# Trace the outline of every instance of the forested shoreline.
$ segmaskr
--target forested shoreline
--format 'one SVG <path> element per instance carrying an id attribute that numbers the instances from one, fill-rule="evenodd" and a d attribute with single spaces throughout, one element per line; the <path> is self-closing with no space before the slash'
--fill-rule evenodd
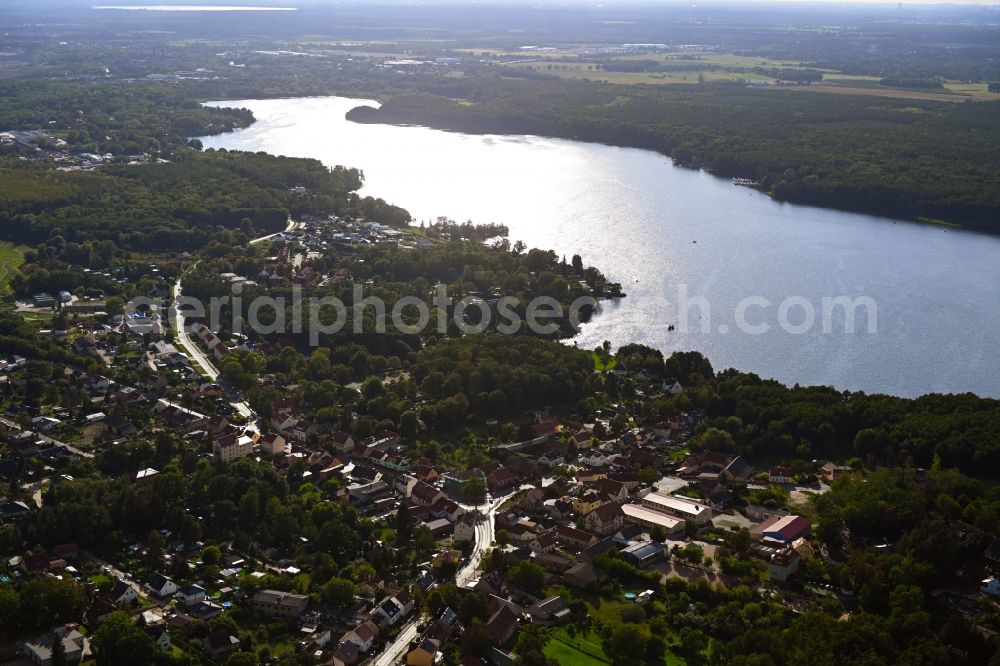
<path id="1" fill-rule="evenodd" d="M 762 189 L 779 200 L 903 219 L 941 220 L 991 233 L 1000 233 L 1000 168 L 991 156 L 1000 151 L 1000 133 L 995 125 L 996 102 L 956 104 L 915 100 L 876 100 L 864 97 L 785 91 L 766 91 L 731 85 L 671 86 L 668 92 L 645 86 L 620 86 L 550 80 L 492 80 L 489 86 L 466 82 L 461 89 L 390 96 L 378 110 L 370 107 L 352 110 L 347 118 L 356 122 L 416 125 L 470 133 L 533 134 L 653 150 L 670 156 L 680 165 L 706 169 L 721 176 L 750 178 L 759 182 Z"/>

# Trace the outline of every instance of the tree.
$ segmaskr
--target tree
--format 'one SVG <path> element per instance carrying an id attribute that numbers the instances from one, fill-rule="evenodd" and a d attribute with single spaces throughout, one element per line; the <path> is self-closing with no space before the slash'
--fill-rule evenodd
<path id="1" fill-rule="evenodd" d="M 206 546 L 202 551 L 202 560 L 204 564 L 210 566 L 218 564 L 221 560 L 221 550 L 216 546 Z"/>
<path id="2" fill-rule="evenodd" d="M 134 664 L 155 664 L 162 661 L 162 654 L 150 636 L 133 624 L 128 614 L 120 611 L 111 614 L 103 621 L 92 640 L 96 655 L 97 666 L 130 666 Z"/>
<path id="3" fill-rule="evenodd" d="M 0 585 L 0 626 L 9 627 L 14 627 L 18 625 L 21 619 L 20 615 L 20 597 L 16 589 L 10 585 Z"/>
<path id="4" fill-rule="evenodd" d="M 492 639 L 483 622 L 478 618 L 474 618 L 466 626 L 461 638 L 461 654 L 464 656 L 474 656 L 481 657 L 485 656 L 491 647 L 492 643 Z"/>
<path id="5" fill-rule="evenodd" d="M 641 625 L 631 624 L 621 624 L 613 629 L 609 637 L 603 641 L 604 650 L 612 659 L 613 664 L 624 666 L 633 666 L 644 659 L 646 652 L 647 633 Z"/>
<path id="6" fill-rule="evenodd" d="M 226 666 L 259 666 L 260 662 L 260 659 L 257 653 L 243 651 L 232 654 L 226 662 Z"/>
<path id="7" fill-rule="evenodd" d="M 399 431 L 401 436 L 409 438 L 412 438 L 416 436 L 418 428 L 418 418 L 417 413 L 413 410 L 407 410 L 400 415 L 399 424 Z"/>
<path id="8" fill-rule="evenodd" d="M 471 501 L 478 503 L 484 502 L 487 494 L 487 488 L 483 479 L 477 476 L 470 479 L 463 484 L 461 488 L 462 495 Z"/>
<path id="9" fill-rule="evenodd" d="M 163 559 L 163 551 L 166 545 L 166 541 L 161 533 L 156 530 L 151 530 L 146 541 L 146 546 L 147 550 L 146 559 L 148 566 L 152 569 L 157 569 L 162 565 Z"/>
<path id="10" fill-rule="evenodd" d="M 119 315 L 124 313 L 125 305 L 124 300 L 118 296 L 113 296 L 108 298 L 105 305 L 108 315 L 112 316 Z"/>
<path id="11" fill-rule="evenodd" d="M 535 594 L 540 593 L 544 585 L 545 577 L 542 567 L 532 562 L 526 561 L 522 561 L 511 568 L 508 573 L 508 579 L 511 584 L 531 594 Z"/>
<path id="12" fill-rule="evenodd" d="M 74 580 L 67 578 L 62 580 L 49 577 L 35 578 L 25 584 L 20 593 L 22 622 L 27 629 L 46 628 L 77 619 L 83 612 L 87 605 L 87 597 L 82 587 Z"/>
<path id="13" fill-rule="evenodd" d="M 405 501 L 398 509 L 396 515 L 395 527 L 397 534 L 398 541 L 404 543 L 408 542 L 412 534 L 413 522 L 408 504 Z"/>
<path id="14" fill-rule="evenodd" d="M 52 646 L 50 661 L 51 666 L 66 666 L 67 662 L 67 658 L 64 644 L 61 636 L 54 636 Z"/>
<path id="15" fill-rule="evenodd" d="M 519 629 L 517 634 L 518 638 L 516 647 L 517 661 L 518 666 L 559 666 L 558 661 L 544 656 L 544 649 L 549 639 L 548 631 L 539 625 L 533 624 L 527 624 Z"/>
<path id="16" fill-rule="evenodd" d="M 335 577 L 326 583 L 322 588 L 321 596 L 325 602 L 333 604 L 343 605 L 347 605 L 353 602 L 356 592 L 355 584 L 349 580 Z"/>

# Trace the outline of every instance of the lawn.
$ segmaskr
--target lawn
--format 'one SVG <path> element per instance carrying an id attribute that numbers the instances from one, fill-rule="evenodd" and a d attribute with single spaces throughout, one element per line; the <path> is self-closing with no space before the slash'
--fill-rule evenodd
<path id="1" fill-rule="evenodd" d="M 612 663 L 600 646 L 600 637 L 592 630 L 585 634 L 578 634 L 571 638 L 564 628 L 560 628 L 552 634 L 551 638 L 544 650 L 544 654 L 555 659 L 561 665 L 584 666 L 603 666 Z"/>
<path id="2" fill-rule="evenodd" d="M 585 634 L 578 633 L 571 638 L 564 627 L 553 632 L 549 641 L 544 650 L 545 656 L 553 658 L 561 665 L 576 666 L 605 666 L 612 662 L 601 646 L 601 640 L 598 634 L 592 629 Z M 668 649 L 664 661 L 665 666 L 686 666 L 686 661 Z M 705 650 L 706 657 L 710 655 L 710 650 Z"/>

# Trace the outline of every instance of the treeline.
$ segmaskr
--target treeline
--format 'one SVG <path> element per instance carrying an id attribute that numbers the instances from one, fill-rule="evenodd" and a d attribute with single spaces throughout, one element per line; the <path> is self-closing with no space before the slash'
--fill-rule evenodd
<path id="1" fill-rule="evenodd" d="M 0 131 L 12 129 L 24 130 L 39 129 L 63 135 L 71 151 L 124 155 L 169 153 L 187 143 L 189 137 L 220 133 L 251 124 L 254 116 L 246 109 L 220 109 L 203 107 L 177 86 L 145 82 L 124 85 L 119 82 L 75 83 L 48 81 L 5 79 L 0 82 Z"/>
<path id="2" fill-rule="evenodd" d="M 358 122 L 417 123 L 439 128 L 476 133 L 532 133 L 650 149 L 671 155 L 678 164 L 707 168 L 720 175 L 752 177 L 776 197 L 789 201 L 904 218 L 930 217 L 949 220 L 992 231 L 1000 231 L 1000 164 L 992 157 L 1000 151 L 1000 127 L 995 122 L 997 103 L 956 104 L 913 100 L 875 99 L 861 96 L 827 95 L 715 85 L 652 87 L 563 81 L 552 78 L 494 78 L 485 76 L 452 83 L 446 93 L 436 84 L 427 88 L 435 93 L 400 94 L 386 101 L 379 110 L 363 107 L 350 111 L 348 118 Z M 471 105 L 456 103 L 452 97 L 473 101 Z"/>
<path id="3" fill-rule="evenodd" d="M 344 325 L 339 331 L 319 334 L 314 341 L 309 330 L 268 334 L 246 331 L 254 341 L 288 344 L 304 351 L 317 343 L 326 347 L 360 344 L 380 354 L 404 357 L 427 337 L 462 336 L 460 322 L 472 327 L 531 335 L 560 338 L 574 334 L 574 316 L 584 323 L 598 311 L 597 297 L 611 289 L 599 269 L 584 266 L 578 254 L 568 262 L 551 251 L 525 248 L 502 238 L 491 246 L 461 239 L 462 226 L 449 241 L 438 235 L 443 227 L 427 228 L 430 246 L 419 251 L 402 251 L 387 244 L 364 245 L 346 250 L 334 246 L 307 263 L 318 275 L 335 275 L 338 270 L 347 270 L 351 279 L 335 279 L 305 288 L 310 297 L 334 296 L 345 304 Z M 205 250 L 214 259 L 203 263 L 185 278 L 185 294 L 202 299 L 228 295 L 229 287 L 219 274 L 230 272 L 255 279 L 269 264 L 258 248 L 234 248 L 212 243 Z M 245 285 L 239 318 L 248 319 L 253 298 L 264 293 L 285 299 L 284 321 L 294 321 L 289 275 L 278 275 L 284 282 L 276 286 Z M 407 330 L 418 323 L 416 308 L 407 306 L 400 314 L 406 326 L 396 328 L 391 309 L 403 299 L 418 299 L 427 305 L 429 318 L 420 331 Z M 535 297 L 550 297 L 562 310 L 535 321 L 546 328 L 528 326 L 528 306 Z M 228 304 L 221 310 L 223 333 L 231 329 L 234 316 Z M 358 299 L 354 287 L 364 285 L 363 298 L 379 298 L 385 307 L 376 307 Z M 319 320 L 327 325 L 337 318 L 330 307 L 320 311 Z M 577 303 L 578 311 L 571 309 L 577 299 L 585 297 L 596 299 Z M 439 302 L 440 287 L 450 302 Z M 462 312 L 456 314 L 459 302 L 465 299 Z M 356 303 L 363 307 L 358 313 L 353 309 Z M 500 298 L 517 299 L 501 304 Z"/>
<path id="4" fill-rule="evenodd" d="M 1000 657 L 995 639 L 996 613 L 989 611 L 967 619 L 929 590 L 968 588 L 977 584 L 984 563 L 983 554 L 1000 519 L 1000 496 L 995 489 L 950 470 L 933 469 L 919 477 L 912 468 L 880 468 L 867 475 L 848 475 L 834 483 L 831 491 L 815 498 L 819 526 L 815 537 L 826 545 L 829 558 L 807 558 L 804 575 L 852 592 L 854 612 L 838 619 L 839 605 L 826 601 L 808 613 L 790 615 L 780 626 L 755 625 L 731 635 L 715 636 L 726 639 L 726 663 L 751 664 L 831 663 L 831 653 L 847 663 L 995 664 Z"/>
<path id="5" fill-rule="evenodd" d="M 654 421 L 682 409 L 705 408 L 708 417 L 699 427 L 692 444 L 708 449 L 732 451 L 754 461 L 830 459 L 840 461 L 856 460 L 860 464 L 894 466 L 947 466 L 977 477 L 994 477 L 1000 473 L 1000 401 L 968 394 L 930 394 L 914 399 L 884 395 L 846 392 L 829 387 L 791 387 L 732 369 L 714 375 L 710 364 L 697 352 L 671 356 L 664 364 L 690 388 L 678 397 L 651 404 L 645 418 Z M 631 345 L 627 359 L 655 365 L 656 354 L 640 354 L 639 345 Z"/>
<path id="6" fill-rule="evenodd" d="M 340 167 L 328 169 L 317 160 L 277 157 L 264 154 L 188 150 L 178 153 L 172 161 L 135 166 L 113 165 L 94 173 L 59 172 L 36 167 L 0 169 L 0 237 L 29 245 L 60 238 L 53 246 L 111 241 L 119 248 L 154 251 L 199 249 L 227 230 L 239 230 L 249 235 L 272 233 L 284 228 L 289 215 L 341 213 L 369 203 L 352 194 L 363 182 L 359 171 Z M 299 185 L 309 190 L 304 196 L 291 190 Z"/>
<path id="7" fill-rule="evenodd" d="M 880 80 L 880 84 L 884 86 L 914 89 L 943 90 L 944 86 L 941 79 L 929 79 L 906 77 L 885 77 Z"/>

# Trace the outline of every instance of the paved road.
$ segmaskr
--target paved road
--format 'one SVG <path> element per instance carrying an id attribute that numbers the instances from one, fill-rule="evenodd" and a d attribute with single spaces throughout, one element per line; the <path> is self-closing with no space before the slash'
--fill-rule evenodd
<path id="1" fill-rule="evenodd" d="M 478 568 L 483 552 L 491 546 L 494 540 L 494 518 L 497 509 L 508 497 L 504 496 L 491 499 L 484 514 L 485 518 L 475 525 L 475 541 L 473 551 L 466 566 L 456 573 L 456 583 L 460 588 L 477 577 Z M 480 507 L 469 505 L 461 505 L 467 510 L 478 511 Z"/>
<path id="2" fill-rule="evenodd" d="M 93 554 L 90 550 L 81 550 L 82 557 L 98 565 L 104 571 L 113 577 L 126 582 L 129 586 L 133 588 L 140 597 L 157 606 L 162 605 L 157 599 L 150 597 L 140 583 L 130 578 L 126 574 L 109 563 Z"/>
<path id="3" fill-rule="evenodd" d="M 85 458 L 93 458 L 94 454 L 79 449 L 67 443 L 56 440 L 48 436 L 36 432 L 38 439 L 53 446 L 59 446 L 76 455 Z"/>
<path id="4" fill-rule="evenodd" d="M 185 317 L 179 305 L 183 292 L 182 280 L 185 274 L 196 266 L 196 262 L 178 277 L 173 289 L 174 299 L 172 309 L 172 319 L 171 323 L 176 335 L 176 340 L 184 351 L 209 379 L 217 381 L 220 373 L 214 363 L 201 348 L 191 337 L 184 324 Z M 247 420 L 248 428 L 252 430 L 260 430 L 257 421 L 257 416 L 250 407 L 236 392 L 232 391 L 229 396 L 232 407 Z M 253 245 L 272 238 L 279 234 L 271 234 L 250 240 L 249 244 Z M 289 219 L 285 232 L 290 232 L 297 228 L 298 223 Z"/>
<path id="5" fill-rule="evenodd" d="M 391 666 L 397 662 L 406 652 L 410 643 L 417 637 L 417 620 L 412 620 L 403 626 L 395 641 L 386 647 L 379 655 L 375 656 L 372 662 L 372 666 Z"/>
<path id="6" fill-rule="evenodd" d="M 456 584 L 461 587 L 475 578 L 477 574 L 479 562 L 483 552 L 494 542 L 494 516 L 497 509 L 508 497 L 503 496 L 491 500 L 485 513 L 485 518 L 476 525 L 474 548 L 467 565 L 456 574 Z M 413 619 L 402 627 L 395 641 L 387 646 L 384 650 L 373 658 L 372 666 L 393 666 L 406 652 L 410 643 L 417 637 L 417 619 Z M 460 505 L 469 511 L 478 511 L 481 507 L 470 505 Z"/>

